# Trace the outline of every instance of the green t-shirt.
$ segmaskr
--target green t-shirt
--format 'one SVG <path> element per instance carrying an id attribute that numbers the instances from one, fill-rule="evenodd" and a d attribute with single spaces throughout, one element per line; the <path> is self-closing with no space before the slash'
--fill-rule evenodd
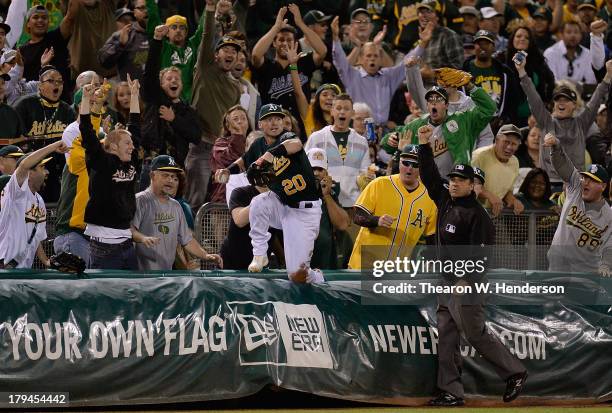
<path id="1" fill-rule="evenodd" d="M 331 131 L 331 132 L 337 144 L 340 155 L 343 160 L 347 157 L 346 156 L 348 149 L 347 144 L 350 131 L 340 132 L 336 132 L 332 130 Z"/>
<path id="2" fill-rule="evenodd" d="M 489 68 L 484 68 L 476 66 L 474 60 L 469 63 L 469 70 L 473 77 L 473 81 L 475 85 L 482 88 L 495 102 L 498 108 L 504 92 L 503 87 L 503 79 L 504 75 L 502 71 L 497 71 L 494 65 Z"/>

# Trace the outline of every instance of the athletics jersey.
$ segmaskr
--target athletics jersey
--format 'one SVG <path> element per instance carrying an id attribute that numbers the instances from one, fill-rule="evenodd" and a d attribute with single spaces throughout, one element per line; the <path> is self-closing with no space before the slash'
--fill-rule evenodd
<path id="1" fill-rule="evenodd" d="M 37 193 L 32 193 L 28 184 L 29 175 L 19 187 L 16 176 L 14 173 L 5 188 L 0 203 L 2 207 L 0 214 L 0 258 L 7 264 L 14 260 L 17 264 L 15 268 L 31 268 L 39 243 L 47 238 L 46 225 L 46 210 L 43 198 Z"/>
<path id="2" fill-rule="evenodd" d="M 136 195 L 136 210 L 132 224 L 137 230 L 147 236 L 160 238 L 160 243 L 152 247 L 148 247 L 141 243 L 136 244 L 136 253 L 139 270 L 171 270 L 175 260 L 177 245 L 183 246 L 189 243 L 193 238 L 188 226 L 181 205 L 175 200 L 170 198 L 165 202 L 161 202 L 149 187 Z"/>
<path id="3" fill-rule="evenodd" d="M 292 206 L 302 201 L 312 201 L 320 199 L 320 192 L 317 186 L 313 171 L 305 151 L 303 149 L 292 155 L 277 157 L 274 158 L 274 169 L 276 177 L 276 181 L 270 185 L 270 190 L 276 193 L 279 197 L 282 203 L 287 205 Z"/>
<path id="4" fill-rule="evenodd" d="M 582 198 L 582 191 L 579 172 L 574 168 L 568 185 L 566 197 L 557 229 L 554 236 L 548 256 L 551 271 L 578 272 L 597 272 L 600 263 L 605 263 L 612 269 L 612 210 L 604 201 L 599 210 L 595 208 L 588 208 Z"/>
<path id="5" fill-rule="evenodd" d="M 377 178 L 368 184 L 357 200 L 355 206 L 375 216 L 389 215 L 396 218 L 393 228 L 380 227 L 372 228 L 362 227 L 356 239 L 349 263 L 349 269 L 362 269 L 362 262 L 370 263 L 375 259 L 386 260 L 409 256 L 422 235 L 428 236 L 435 234 L 437 210 L 424 185 L 420 182 L 416 189 L 409 192 L 401 182 L 400 174 Z M 368 251 L 368 255 L 362 258 L 361 252 L 361 246 L 379 246 Z"/>
<path id="6" fill-rule="evenodd" d="M 67 103 L 60 101 L 53 104 L 48 102 L 37 94 L 26 96 L 17 101 L 14 106 L 22 121 L 23 132 L 25 137 L 35 141 L 31 145 L 32 149 L 36 150 L 50 143 L 45 139 L 51 139 L 56 140 L 61 138 L 66 127 L 77 119 L 73 110 Z"/>

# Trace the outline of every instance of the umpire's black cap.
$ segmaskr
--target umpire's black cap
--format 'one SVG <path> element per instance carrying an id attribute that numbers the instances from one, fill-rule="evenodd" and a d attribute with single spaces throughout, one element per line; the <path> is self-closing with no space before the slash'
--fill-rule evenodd
<path id="1" fill-rule="evenodd" d="M 474 169 L 468 164 L 458 164 L 453 167 L 450 173 L 447 174 L 448 177 L 459 177 L 471 180 L 472 182 L 474 179 Z"/>

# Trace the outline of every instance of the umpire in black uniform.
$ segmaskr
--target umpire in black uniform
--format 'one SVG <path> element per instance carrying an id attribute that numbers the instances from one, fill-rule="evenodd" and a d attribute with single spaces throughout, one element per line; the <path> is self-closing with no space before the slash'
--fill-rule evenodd
<path id="1" fill-rule="evenodd" d="M 464 390 L 461 378 L 462 359 L 459 348 L 461 332 L 478 352 L 493 365 L 497 373 L 507 384 L 503 400 L 508 403 L 518 397 L 527 376 L 526 369 L 518 359 L 511 354 L 498 338 L 490 333 L 485 324 L 484 304 L 485 296 L 477 293 L 464 295 L 442 294 L 438 296 L 437 320 L 439 333 L 437 386 L 440 391 L 440 395 L 429 402 L 430 406 L 462 406 L 464 402 Z M 484 246 L 494 244 L 495 236 L 495 229 L 489 215 L 478 202 L 473 191 L 474 185 L 474 169 L 468 164 L 457 164 L 448 175 L 450 180 L 447 187 L 435 164 L 432 149 L 428 141 L 434 129 L 429 125 L 425 125 L 418 130 L 421 179 L 438 208 L 438 220 L 435 240 L 438 250 L 444 250 L 444 246 L 450 247 L 441 253 L 443 259 L 461 259 L 482 257 Z M 472 285 L 476 282 L 485 281 L 485 274 L 472 273 L 461 277 L 449 274 L 441 278 L 444 285 Z"/>

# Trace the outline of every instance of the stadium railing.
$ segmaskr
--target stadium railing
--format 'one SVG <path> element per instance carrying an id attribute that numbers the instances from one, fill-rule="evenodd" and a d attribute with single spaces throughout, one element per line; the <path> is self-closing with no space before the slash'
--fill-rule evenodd
<path id="1" fill-rule="evenodd" d="M 501 212 L 499 217 L 493 219 L 496 229 L 496 244 L 508 247 L 495 249 L 497 255 L 495 267 L 516 270 L 547 270 L 546 252 L 552 241 L 559 219 L 558 215 L 545 211 L 526 211 L 519 215 L 515 215 L 511 210 Z M 219 253 L 222 244 L 229 227 L 231 217 L 227 205 L 223 203 L 206 203 L 198 209 L 195 219 L 195 236 L 199 243 L 208 251 L 212 253 Z M 53 253 L 53 240 L 55 236 L 55 226 L 57 218 L 57 204 L 47 204 L 47 220 L 46 225 L 48 238 L 43 244 L 44 250 L 50 257 Z M 209 263 L 201 263 L 201 269 L 214 269 Z M 42 264 L 36 259 L 33 268 L 42 269 Z"/>

